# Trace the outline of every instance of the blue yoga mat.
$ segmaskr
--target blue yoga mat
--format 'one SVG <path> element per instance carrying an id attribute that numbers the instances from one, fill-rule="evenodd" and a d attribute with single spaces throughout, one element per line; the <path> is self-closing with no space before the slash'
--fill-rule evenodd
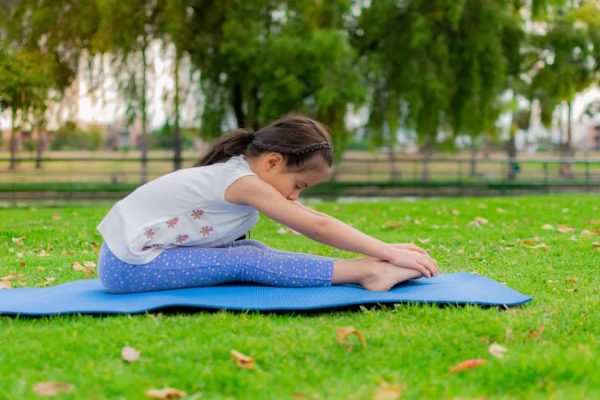
<path id="1" fill-rule="evenodd" d="M 167 307 L 188 307 L 213 309 L 273 311 L 282 310 L 311 310 L 380 303 L 423 303 L 513 306 L 529 302 L 531 298 L 489 278 L 465 272 L 438 275 L 430 279 L 423 278 L 406 281 L 385 292 L 368 291 L 355 284 L 334 285 L 327 287 L 316 287 L 296 288 L 237 283 L 203 287 L 176 289 L 127 294 L 111 294 L 102 287 L 99 279 L 86 279 L 48 287 L 0 289 L 0 315 L 29 315 L 34 316 L 68 314 L 135 314 Z"/>

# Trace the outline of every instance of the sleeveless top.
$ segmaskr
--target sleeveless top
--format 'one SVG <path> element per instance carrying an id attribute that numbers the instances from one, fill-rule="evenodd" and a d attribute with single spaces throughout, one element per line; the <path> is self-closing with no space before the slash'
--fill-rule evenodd
<path id="1" fill-rule="evenodd" d="M 191 246 L 214 247 L 230 243 L 250 230 L 258 221 L 258 211 L 253 207 L 234 204 L 226 201 L 223 196 L 227 188 L 236 180 L 246 175 L 255 175 L 243 155 L 235 156 L 224 162 L 204 166 L 181 169 L 159 177 L 139 187 L 114 205 L 97 227 L 109 249 L 121 260 L 127 263 L 139 265 L 149 263 L 166 249 L 178 246 Z"/>

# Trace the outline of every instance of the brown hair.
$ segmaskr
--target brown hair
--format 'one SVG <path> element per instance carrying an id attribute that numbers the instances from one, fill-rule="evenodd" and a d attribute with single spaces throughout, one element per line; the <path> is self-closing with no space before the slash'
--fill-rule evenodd
<path id="1" fill-rule="evenodd" d="M 273 151 L 282 154 L 286 161 L 286 167 L 300 170 L 313 169 L 314 165 L 303 166 L 307 162 L 319 153 L 330 168 L 333 163 L 333 147 L 330 133 L 324 125 L 306 116 L 298 114 L 292 114 L 280 118 L 254 132 L 249 129 L 239 129 L 223 134 L 207 153 L 193 167 L 209 165 L 226 161 L 233 156 L 242 154 L 252 157 L 257 156 L 266 151 Z"/>

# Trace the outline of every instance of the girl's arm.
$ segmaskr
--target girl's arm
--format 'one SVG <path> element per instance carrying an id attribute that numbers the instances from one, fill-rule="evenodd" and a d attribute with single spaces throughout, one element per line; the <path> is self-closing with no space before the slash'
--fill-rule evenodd
<path id="1" fill-rule="evenodd" d="M 412 251 L 395 248 L 352 227 L 338 220 L 317 212 L 312 212 L 292 201 L 286 199 L 273 187 L 256 176 L 246 176 L 237 180 L 229 186 L 225 193 L 225 200 L 236 204 L 252 206 L 267 216 L 316 241 L 341 249 L 362 254 L 390 262 L 395 265 L 419 270 L 426 276 L 433 276 L 437 271 L 434 261 L 425 255 Z"/>

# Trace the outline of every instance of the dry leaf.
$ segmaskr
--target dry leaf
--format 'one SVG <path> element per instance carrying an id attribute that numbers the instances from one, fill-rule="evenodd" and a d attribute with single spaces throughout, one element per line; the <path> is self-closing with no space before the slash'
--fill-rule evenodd
<path id="1" fill-rule="evenodd" d="M 383 230 L 384 229 L 396 229 L 402 226 L 403 224 L 402 222 L 390 221 L 389 221 L 382 225 Z"/>
<path id="2" fill-rule="evenodd" d="M 234 349 L 233 348 L 230 352 L 230 353 L 235 360 L 239 368 L 254 368 L 254 360 L 250 357 L 245 355 L 238 351 Z"/>
<path id="3" fill-rule="evenodd" d="M 571 233 L 575 231 L 577 229 L 563 225 L 559 225 L 557 228 L 557 231 L 561 233 Z"/>
<path id="4" fill-rule="evenodd" d="M 132 363 L 130 362 L 137 361 L 140 357 L 140 352 L 134 348 L 129 346 L 124 346 L 122 349 L 121 353 L 122 359 L 126 361 Z"/>
<path id="5" fill-rule="evenodd" d="M 45 249 L 42 249 L 36 254 L 41 257 L 45 257 L 49 255 L 46 251 Z"/>
<path id="6" fill-rule="evenodd" d="M 597 234 L 599 234 L 595 231 L 592 231 L 587 229 L 583 229 L 580 233 L 581 236 L 584 237 L 592 237 Z"/>
<path id="7" fill-rule="evenodd" d="M 492 343 L 489 347 L 488 349 L 490 353 L 491 354 L 495 357 L 499 359 L 503 359 L 505 354 L 508 350 L 503 346 L 497 343 Z"/>
<path id="8" fill-rule="evenodd" d="M 13 236 L 12 241 L 16 246 L 21 247 L 23 246 L 23 240 L 26 238 L 24 237 L 14 237 Z"/>
<path id="9" fill-rule="evenodd" d="M 534 328 L 529 329 L 528 333 L 528 337 L 531 339 L 535 339 L 540 338 L 544 330 L 544 326 L 541 324 L 540 324 L 537 329 L 532 329 Z"/>
<path id="10" fill-rule="evenodd" d="M 298 235 L 301 234 L 288 227 L 282 227 L 276 231 L 278 232 L 276 233 L 281 234 L 296 234 Z"/>
<path id="11" fill-rule="evenodd" d="M 507 213 L 505 212 L 507 211 L 502 208 L 498 208 L 495 210 L 499 213 Z"/>
<path id="12" fill-rule="evenodd" d="M 505 338 L 508 342 L 509 341 L 513 339 L 513 330 L 511 328 L 507 328 L 505 332 Z"/>
<path id="13" fill-rule="evenodd" d="M 394 400 L 398 399 L 401 395 L 404 389 L 403 385 L 399 384 L 390 384 L 384 381 L 376 390 L 373 397 L 373 400 Z"/>
<path id="14" fill-rule="evenodd" d="M 362 334 L 359 330 L 351 327 L 339 327 L 335 329 L 338 342 L 343 346 L 346 339 L 349 335 L 354 334 L 359 340 L 362 345 L 366 347 L 366 343 Z M 350 351 L 352 349 L 353 345 L 352 341 L 350 341 L 346 347 L 346 351 Z"/>
<path id="15" fill-rule="evenodd" d="M 429 243 L 431 239 L 429 238 L 425 238 L 427 239 L 418 239 L 419 242 L 424 244 Z"/>
<path id="16" fill-rule="evenodd" d="M 41 382 L 34 385 L 33 390 L 35 393 L 41 396 L 54 396 L 62 392 L 72 392 L 74 389 L 73 385 L 68 384 L 55 381 L 49 381 L 47 382 Z"/>
<path id="17" fill-rule="evenodd" d="M 6 276 L 0 278 L 0 281 L 8 281 L 16 279 L 20 279 L 25 277 L 25 275 L 18 273 L 16 274 L 10 274 Z"/>
<path id="18" fill-rule="evenodd" d="M 63 217 L 59 214 L 53 214 L 52 217 L 54 220 L 61 220 L 62 218 Z"/>
<path id="19" fill-rule="evenodd" d="M 467 360 L 459 363 L 455 365 L 450 368 L 450 372 L 453 373 L 459 372 L 465 370 L 469 370 L 474 368 L 480 365 L 486 364 L 488 360 L 482 359 L 473 359 L 471 360 Z"/>
<path id="20" fill-rule="evenodd" d="M 570 277 L 565 278 L 565 281 L 568 282 L 575 282 L 577 281 L 577 277 L 572 276 Z"/>
<path id="21" fill-rule="evenodd" d="M 44 282 L 42 283 L 47 284 L 48 284 L 56 280 L 56 278 L 54 277 L 46 277 L 48 278 L 44 278 Z"/>
<path id="22" fill-rule="evenodd" d="M 186 392 L 170 387 L 160 389 L 149 389 L 145 391 L 145 396 L 156 399 L 178 399 L 186 396 Z"/>
<path id="23" fill-rule="evenodd" d="M 96 267 L 96 264 L 92 262 L 88 261 L 83 263 L 83 265 L 76 261 L 72 264 L 72 269 L 78 271 L 84 272 L 85 277 L 86 276 L 90 276 L 93 274 Z"/>
<path id="24" fill-rule="evenodd" d="M 600 242 L 593 242 L 592 245 L 592 247 L 598 251 L 600 251 Z"/>
<path id="25" fill-rule="evenodd" d="M 488 220 L 482 217 L 478 216 L 472 221 L 471 220 L 471 224 L 473 224 L 477 227 L 481 227 L 483 225 L 488 223 Z"/>
<path id="26" fill-rule="evenodd" d="M 542 226 L 542 229 L 547 230 L 552 230 L 556 229 L 550 224 L 546 224 Z"/>
<path id="27" fill-rule="evenodd" d="M 550 249 L 548 245 L 544 243 L 540 243 L 538 244 L 535 240 L 529 239 L 524 239 L 522 242 L 523 245 L 528 248 L 534 249 L 538 249 L 538 248 L 546 250 Z"/>

